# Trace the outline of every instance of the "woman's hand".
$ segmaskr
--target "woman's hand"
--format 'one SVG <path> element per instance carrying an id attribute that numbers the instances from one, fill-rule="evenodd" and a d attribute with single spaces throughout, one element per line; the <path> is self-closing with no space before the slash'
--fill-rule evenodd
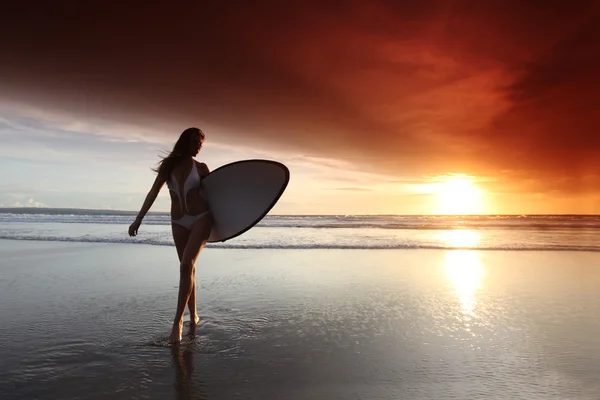
<path id="1" fill-rule="evenodd" d="M 128 232 L 131 237 L 133 237 L 137 235 L 139 227 L 141 224 L 142 220 L 138 218 L 136 218 L 136 219 L 129 227 L 129 228 Z"/>

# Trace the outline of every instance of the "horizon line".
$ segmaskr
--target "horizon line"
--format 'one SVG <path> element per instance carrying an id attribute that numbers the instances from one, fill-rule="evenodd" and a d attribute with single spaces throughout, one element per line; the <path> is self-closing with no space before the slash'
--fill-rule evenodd
<path id="1" fill-rule="evenodd" d="M 386 213 L 382 214 L 269 214 L 265 215 L 274 217 L 281 216 L 411 216 L 418 217 L 422 216 L 458 217 L 487 216 L 600 216 L 599 214 L 565 213 L 554 213 L 550 214 L 544 213 L 508 213 L 504 214 L 500 213 L 478 214 L 393 214 Z M 52 210 L 57 211 L 61 210 L 66 211 L 71 210 L 82 211 L 105 212 L 115 212 L 127 215 L 135 215 L 139 211 L 131 210 L 126 210 L 103 208 L 88 208 L 66 207 L 0 207 L 0 213 L 6 212 L 23 211 L 35 211 Z M 149 211 L 146 215 L 152 215 L 170 214 L 170 211 Z"/>

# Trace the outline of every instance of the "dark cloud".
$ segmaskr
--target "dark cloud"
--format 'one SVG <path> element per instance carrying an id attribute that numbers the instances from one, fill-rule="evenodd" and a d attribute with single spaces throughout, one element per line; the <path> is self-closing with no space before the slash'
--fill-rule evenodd
<path id="1" fill-rule="evenodd" d="M 0 35 L 0 91 L 5 99 L 39 104 L 50 109 L 66 110 L 82 117 L 91 116 L 173 129 L 196 124 L 219 132 L 219 140 L 290 148 L 325 157 L 341 157 L 362 168 L 412 175 L 454 172 L 493 175 L 500 170 L 518 171 L 529 179 L 567 190 L 586 190 L 600 182 L 598 175 L 600 142 L 597 134 L 600 123 L 595 111 L 599 98 L 600 15 L 597 1 L 508 1 L 498 2 L 444 1 L 248 2 L 158 3 L 44 3 L 32 8 L 16 1 L 4 7 Z"/>
<path id="2" fill-rule="evenodd" d="M 600 158 L 596 155 L 600 149 L 600 115 L 596 109 L 600 101 L 600 80 L 597 73 L 600 69 L 600 31 L 598 23 L 588 23 L 559 42 L 542 56 L 524 66 L 506 92 L 510 107 L 491 124 L 490 134 L 487 138 L 487 145 L 498 150 L 489 152 L 496 165 L 505 160 L 507 164 L 512 163 L 515 169 L 525 169 L 534 172 L 539 178 L 549 180 L 556 190 L 577 191 L 597 191 L 600 183 Z"/>

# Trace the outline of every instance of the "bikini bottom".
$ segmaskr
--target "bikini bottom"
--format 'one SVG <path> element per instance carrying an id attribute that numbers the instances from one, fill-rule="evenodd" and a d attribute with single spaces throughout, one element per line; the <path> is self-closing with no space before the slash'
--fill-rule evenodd
<path id="1" fill-rule="evenodd" d="M 209 210 L 208 210 L 200 214 L 196 215 L 194 215 L 184 214 L 180 219 L 176 220 L 171 220 L 171 222 L 179 225 L 187 229 L 187 230 L 191 230 L 191 229 L 196 222 L 197 221 L 202 217 L 210 212 Z"/>

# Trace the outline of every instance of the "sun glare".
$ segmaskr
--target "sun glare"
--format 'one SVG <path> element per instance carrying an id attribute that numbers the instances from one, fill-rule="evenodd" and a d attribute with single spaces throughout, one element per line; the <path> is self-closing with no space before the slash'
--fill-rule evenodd
<path id="1" fill-rule="evenodd" d="M 454 248 L 468 248 L 476 246 L 480 240 L 480 233 L 472 230 L 462 229 L 455 229 L 455 230 L 442 231 L 441 238 L 442 242 L 447 245 Z"/>
<path id="2" fill-rule="evenodd" d="M 481 213 L 481 192 L 470 179 L 458 178 L 454 178 L 439 184 L 437 196 L 439 213 L 444 214 L 474 214 Z"/>
<path id="3" fill-rule="evenodd" d="M 480 214 L 484 212 L 483 192 L 475 183 L 474 178 L 463 175 L 451 175 L 437 178 L 436 182 L 424 185 L 425 192 L 432 194 L 435 198 L 434 212 L 438 214 L 456 215 L 465 214 Z"/>

